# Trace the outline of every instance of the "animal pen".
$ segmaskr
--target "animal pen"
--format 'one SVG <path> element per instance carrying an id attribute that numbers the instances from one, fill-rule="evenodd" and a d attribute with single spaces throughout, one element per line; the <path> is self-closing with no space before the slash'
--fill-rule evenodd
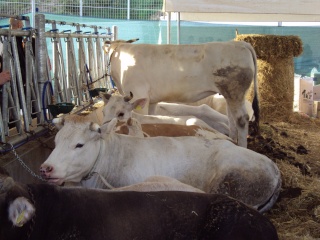
<path id="1" fill-rule="evenodd" d="M 103 42 L 108 39 L 112 40 L 117 38 L 117 27 L 106 27 L 59 21 L 47 20 L 43 14 L 36 14 L 35 19 L 35 28 L 30 27 L 30 17 L 20 16 L 0 15 L 4 17 L 13 17 L 24 22 L 25 27 L 21 30 L 14 30 L 8 29 L 9 25 L 0 26 L 0 33 L 3 46 L 3 70 L 10 70 L 12 80 L 4 84 L 1 97 L 0 126 L 0 142 L 18 146 L 27 139 L 29 134 L 40 134 L 47 129 L 50 120 L 58 114 L 70 112 L 77 113 L 91 106 L 93 102 L 93 97 L 97 95 L 97 91 L 104 91 L 112 85 L 107 73 L 107 55 L 103 53 Z M 23 38 L 25 51 L 25 63 L 19 61 L 18 45 L 17 38 Z M 52 59 L 49 58 L 49 49 L 52 49 Z M 25 64 L 25 74 L 24 72 L 21 64 Z"/>

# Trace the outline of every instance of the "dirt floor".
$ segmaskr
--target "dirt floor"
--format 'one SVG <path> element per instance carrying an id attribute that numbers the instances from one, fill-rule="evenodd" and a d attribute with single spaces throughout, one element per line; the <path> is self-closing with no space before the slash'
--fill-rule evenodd
<path id="1" fill-rule="evenodd" d="M 248 148 L 267 156 L 277 164 L 282 174 L 282 189 L 278 201 L 270 211 L 265 215 L 271 219 L 277 229 L 281 240 L 309 240 L 320 239 L 320 120 L 296 113 L 286 122 L 277 121 L 273 122 L 260 122 L 260 135 L 253 137 L 249 137 Z"/>

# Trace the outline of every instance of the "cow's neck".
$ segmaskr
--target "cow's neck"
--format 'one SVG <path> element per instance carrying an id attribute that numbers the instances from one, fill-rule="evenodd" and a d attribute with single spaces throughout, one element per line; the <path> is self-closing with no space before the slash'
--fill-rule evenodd
<path id="1" fill-rule="evenodd" d="M 112 186 L 117 187 L 121 186 L 121 179 L 126 177 L 122 176 L 122 172 L 124 164 L 125 158 L 123 155 L 125 151 L 123 150 L 127 147 L 119 140 L 117 136 L 118 134 L 111 133 L 105 135 L 100 148 L 101 153 L 99 162 L 98 160 L 95 167 L 94 166 L 94 171 L 99 172 L 99 174 L 103 176 Z M 112 181 L 109 180 L 112 179 Z"/>
<path id="2" fill-rule="evenodd" d="M 99 166 L 102 159 L 101 158 L 101 154 L 105 153 L 104 152 L 105 141 L 101 138 L 99 142 L 100 142 L 99 145 L 100 143 L 99 153 L 96 160 L 88 174 L 81 180 L 83 186 L 84 185 L 86 184 L 82 182 L 85 181 L 86 181 L 94 177 L 95 175 L 95 179 L 92 179 L 94 183 L 94 187 L 97 188 L 104 188 L 113 189 L 114 187 L 105 179 L 104 175 L 100 172 L 101 170 L 101 168 Z M 99 179 L 102 184 L 98 184 L 100 183 L 96 181 Z"/>

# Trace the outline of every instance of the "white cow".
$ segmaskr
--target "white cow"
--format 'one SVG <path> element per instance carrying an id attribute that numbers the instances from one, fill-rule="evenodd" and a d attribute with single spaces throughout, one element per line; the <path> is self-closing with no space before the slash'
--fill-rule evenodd
<path id="1" fill-rule="evenodd" d="M 138 119 L 139 123 L 146 124 L 152 123 L 153 124 L 164 123 L 184 125 L 190 126 L 191 125 L 196 125 L 210 130 L 214 129 L 226 135 L 229 135 L 228 118 L 226 116 L 217 112 L 206 105 L 198 106 L 189 106 L 184 104 L 168 103 L 160 102 L 151 106 L 149 112 L 153 115 L 146 115 L 137 113 L 132 110 L 139 108 L 144 108 L 147 99 L 143 98 L 130 102 L 133 97 L 132 92 L 130 96 L 122 96 L 118 94 L 109 94 L 101 93 L 100 96 L 103 100 L 105 105 L 103 109 L 103 123 L 110 122 L 113 118 L 117 118 L 122 121 L 132 117 Z"/>
<path id="2" fill-rule="evenodd" d="M 42 164 L 40 169 L 42 176 L 52 183 L 60 185 L 64 182 L 78 182 L 95 171 L 105 178 L 108 183 L 115 187 L 121 187 L 140 182 L 150 176 L 159 175 L 171 177 L 209 193 L 223 193 L 238 199 L 262 212 L 268 210 L 275 202 L 280 192 L 281 182 L 280 172 L 275 163 L 265 156 L 245 148 L 240 147 L 225 139 L 220 139 L 213 133 L 203 130 L 203 134 L 196 137 L 164 137 L 142 138 L 119 134 L 103 129 L 99 125 L 78 116 L 71 116 L 58 122 L 55 118 L 53 122 L 57 124 L 63 124 L 55 137 L 56 146 L 46 161 Z M 108 128 L 113 128 L 118 120 L 114 119 L 108 124 Z"/>
<path id="3" fill-rule="evenodd" d="M 222 95 L 218 94 L 214 94 L 216 95 L 209 96 L 205 98 L 192 103 L 188 103 L 188 105 L 195 106 L 200 106 L 204 104 L 210 107 L 216 111 L 224 115 L 227 115 L 227 104 L 225 99 Z M 246 99 L 245 101 L 245 105 L 249 116 L 249 121 L 254 121 L 254 112 L 252 108 L 252 103 L 250 102 Z"/>
<path id="4" fill-rule="evenodd" d="M 114 188 L 110 186 L 109 185 L 110 191 L 136 191 L 141 192 L 162 191 L 176 191 L 193 192 L 204 193 L 204 191 L 183 183 L 173 178 L 164 176 L 152 176 L 147 178 L 142 182 L 137 183 L 130 185 L 122 187 Z M 76 183 L 68 182 L 64 184 L 64 187 L 82 187 L 81 183 Z"/>
<path id="5" fill-rule="evenodd" d="M 141 192 L 160 191 L 176 191 L 193 192 L 204 193 L 204 191 L 183 183 L 173 178 L 164 176 L 152 176 L 145 179 L 145 181 L 127 186 L 117 188 L 113 188 L 112 191 L 137 191 Z"/>
<path id="6" fill-rule="evenodd" d="M 220 93 L 225 97 L 228 107 L 228 113 L 230 129 L 229 136 L 237 142 L 239 146 L 247 147 L 247 139 L 249 119 L 245 105 L 245 95 L 253 80 L 255 95 L 253 102 L 253 107 L 255 115 L 255 124 L 257 125 L 259 121 L 258 99 L 257 96 L 257 67 L 256 54 L 253 48 L 249 43 L 237 41 L 229 42 L 214 42 L 195 45 L 166 45 L 132 44 L 121 41 L 109 42 L 111 41 L 105 41 L 105 49 L 109 56 L 111 64 L 111 76 L 121 94 L 126 95 L 132 92 L 136 99 L 143 98 L 147 98 L 147 105 L 159 102 L 194 102 L 216 93 Z M 148 114 L 148 107 L 142 109 L 142 113 Z"/>
<path id="7" fill-rule="evenodd" d="M 148 124 L 141 124 L 136 118 L 130 118 L 126 121 L 118 121 L 114 129 L 110 129 L 110 127 L 108 131 L 113 131 L 117 133 L 139 137 L 156 137 L 161 136 L 172 137 L 191 136 L 195 136 L 202 135 L 204 130 L 212 132 L 218 139 L 224 139 L 232 141 L 230 138 L 215 130 L 204 129 L 196 125 L 187 126 L 183 125 L 162 123 Z M 104 128 L 108 126 L 108 124 L 103 125 Z"/>

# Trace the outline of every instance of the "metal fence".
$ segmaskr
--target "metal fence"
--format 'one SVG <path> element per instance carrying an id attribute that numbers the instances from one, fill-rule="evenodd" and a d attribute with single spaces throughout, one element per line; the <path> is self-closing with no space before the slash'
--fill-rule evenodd
<path id="1" fill-rule="evenodd" d="M 14 16 L 23 21 L 26 27 L 21 30 L 8 29 L 8 25 L 0 26 L 0 36 L 3 52 L 3 69 L 10 71 L 12 80 L 0 87 L 0 142 L 8 142 L 14 144 L 18 144 L 28 138 L 28 134 L 46 130 L 53 117 L 68 110 L 74 113 L 81 111 L 93 104 L 98 91 L 109 89 L 113 86 L 108 76 L 107 55 L 103 53 L 102 45 L 105 40 L 109 39 L 113 40 L 117 35 L 117 27 L 104 27 L 68 22 L 62 22 L 45 19 L 45 15 L 37 14 L 35 18 L 35 28 L 30 27 L 30 18 L 25 16 Z M 23 54 L 23 62 L 21 62 L 21 54 Z M 24 48 L 20 53 L 18 48 Z M 51 50 L 52 54 L 47 53 Z"/>
<path id="2" fill-rule="evenodd" d="M 37 11 L 40 13 L 47 13 L 67 15 L 96 17 L 100 18 L 119 19 L 146 20 L 159 20 L 162 13 L 163 0 L 55 0 L 51 1 L 33 0 L 34 1 L 26 0 L 20 0 L 18 1 L 13 0 L 9 1 L 0 1 L 0 14 L 21 15 Z"/>

